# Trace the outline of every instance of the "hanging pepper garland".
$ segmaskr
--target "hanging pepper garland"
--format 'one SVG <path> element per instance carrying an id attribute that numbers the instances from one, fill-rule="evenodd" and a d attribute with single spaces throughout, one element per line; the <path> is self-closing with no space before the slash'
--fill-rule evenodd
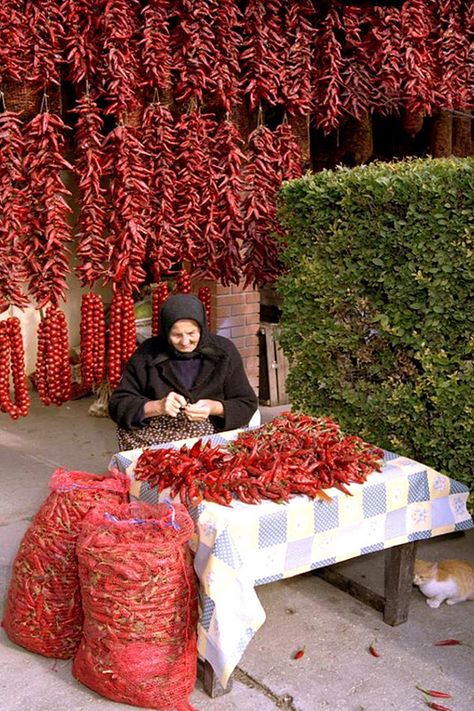
<path id="1" fill-rule="evenodd" d="M 35 375 L 35 382 L 41 401 L 46 405 L 55 404 L 59 406 L 71 398 L 71 373 L 69 357 L 69 343 L 67 325 L 64 313 L 52 304 L 47 310 L 38 327 L 38 346 Z"/>
<path id="2" fill-rule="evenodd" d="M 148 241 L 146 246 L 147 258 L 156 281 L 159 281 L 159 274 L 170 269 L 179 250 L 178 244 L 180 236 L 178 227 L 175 223 L 175 154 L 177 143 L 173 117 L 165 106 L 156 101 L 145 109 L 142 124 L 143 149 L 146 163 L 149 173 L 149 185 L 150 189 L 149 206 Z"/>
<path id="3" fill-rule="evenodd" d="M 206 313 L 206 318 L 209 330 L 211 327 L 211 292 L 209 287 L 204 286 L 199 288 L 197 296 L 201 300 L 204 305 Z"/>
<path id="4" fill-rule="evenodd" d="M 91 292 L 82 295 L 80 334 L 81 379 L 83 388 L 92 388 L 101 384 L 105 375 L 105 317 L 103 304 L 100 296 Z"/>
<path id="5" fill-rule="evenodd" d="M 239 50 L 242 27 L 242 14 L 236 0 L 214 0 L 213 21 L 215 59 L 211 66 L 210 80 L 214 88 L 212 97 L 216 100 L 218 105 L 228 111 L 240 100 L 240 77 Z"/>
<path id="6" fill-rule="evenodd" d="M 401 100 L 401 81 L 403 60 L 401 49 L 402 42 L 400 24 L 400 17 L 398 9 L 392 8 L 373 7 L 373 22 L 372 31 L 378 42 L 372 61 L 376 72 L 376 82 L 379 93 L 378 97 L 377 112 L 385 116 L 398 112 Z"/>
<path id="7" fill-rule="evenodd" d="M 26 15 L 19 6 L 18 0 L 3 0 L 0 4 L 0 81 L 9 81 L 23 82 L 29 73 L 32 62 L 32 47 L 30 31 Z"/>
<path id="8" fill-rule="evenodd" d="M 445 109 L 455 109 L 462 108 L 470 103 L 474 105 L 474 97 L 469 92 L 469 72 L 474 73 L 474 62 L 472 55 L 474 37 L 469 41 L 468 33 L 462 23 L 463 15 L 463 5 L 462 0 L 440 0 L 439 5 L 439 18 L 436 23 L 439 28 L 440 40 L 438 46 L 441 80 L 439 92 L 443 97 Z"/>
<path id="9" fill-rule="evenodd" d="M 139 15 L 141 7 L 140 0 L 107 0 L 101 19 L 102 43 L 102 62 L 100 70 L 102 81 L 102 89 L 107 102 L 105 113 L 121 116 L 133 110 L 138 104 L 139 71 L 138 64 L 139 50 L 138 45 Z"/>
<path id="10" fill-rule="evenodd" d="M 9 414 L 13 420 L 21 416 L 25 416 L 29 413 L 30 400 L 25 369 L 25 361 L 20 320 L 14 316 L 0 321 L 0 410 Z M 10 394 L 10 371 L 12 376 L 14 399 L 12 400 Z"/>
<path id="11" fill-rule="evenodd" d="M 220 282 L 226 286 L 233 283 L 237 284 L 241 281 L 242 263 L 240 248 L 244 238 L 244 224 L 241 206 L 242 196 L 245 186 L 242 171 L 246 158 L 243 152 L 243 141 L 235 124 L 230 119 L 226 119 L 220 123 L 215 135 L 213 163 L 216 167 L 217 173 L 216 179 L 215 212 L 217 221 L 220 226 L 220 237 L 215 245 L 215 256 L 216 268 L 208 273 L 216 275 Z"/>
<path id="12" fill-rule="evenodd" d="M 91 87 L 98 89 L 98 79 L 101 62 L 100 19 L 104 11 L 106 0 L 65 0 L 64 5 L 65 28 L 64 49 L 68 72 L 67 77 L 74 85 L 80 85 L 84 82 L 88 82 Z"/>
<path id="13" fill-rule="evenodd" d="M 176 280 L 176 293 L 189 294 L 192 292 L 192 284 L 191 279 L 188 272 L 183 268 L 178 274 Z"/>
<path id="14" fill-rule="evenodd" d="M 254 110 L 260 102 L 265 101 L 271 104 L 278 104 L 281 88 L 281 79 L 287 42 L 282 27 L 282 0 L 269 0 L 264 3 L 259 0 L 248 0 L 244 13 L 242 49 L 240 57 L 242 76 L 242 90 L 248 95 L 250 110 Z"/>
<path id="15" fill-rule="evenodd" d="M 27 181 L 28 196 L 31 204 L 28 222 L 28 230 L 24 244 L 25 256 L 29 274 L 29 292 L 36 299 L 39 309 L 49 302 L 58 306 L 59 300 L 65 298 L 66 288 L 66 277 L 69 271 L 66 244 L 71 241 L 71 228 L 68 221 L 71 210 L 64 199 L 72 195 L 61 180 L 60 171 L 72 169 L 72 165 L 63 158 L 65 125 L 60 117 L 44 111 L 35 116 L 25 128 L 25 153 L 24 170 Z"/>
<path id="16" fill-rule="evenodd" d="M 243 266 L 246 285 L 261 285 L 274 282 L 281 272 L 279 257 L 280 248 L 271 233 L 280 233 L 281 229 L 276 217 L 275 195 L 283 180 L 299 177 L 301 173 L 301 156 L 289 124 L 283 123 L 274 133 L 264 126 L 260 126 L 249 136 L 249 162 L 245 171 L 246 183 L 249 189 L 243 201 L 246 230 L 246 241 L 243 246 Z"/>
<path id="17" fill-rule="evenodd" d="M 342 116 L 342 110 L 340 97 L 341 83 L 341 72 L 343 67 L 342 50 L 337 34 L 341 27 L 341 21 L 338 9 L 332 5 L 327 14 L 321 21 L 315 33 L 314 41 L 315 43 L 313 75 L 314 94 L 313 99 L 315 110 L 314 117 L 316 125 L 326 133 L 330 133 L 339 126 Z"/>
<path id="18" fill-rule="evenodd" d="M 146 249 L 148 239 L 149 187 L 149 171 L 146 165 L 143 146 L 136 135 L 134 129 L 124 125 L 120 125 L 107 135 L 105 143 L 104 175 L 110 177 L 110 184 L 107 198 L 111 207 L 108 219 L 108 232 L 107 242 L 110 263 L 109 274 L 114 286 L 125 294 L 131 294 L 139 288 L 146 276 L 143 266 L 145 261 Z"/>
<path id="19" fill-rule="evenodd" d="M 136 327 L 133 298 L 129 295 L 120 294 L 116 292 L 113 297 L 110 311 L 108 349 L 108 382 L 113 390 L 119 383 L 125 364 L 133 353 L 136 347 Z"/>
<path id="20" fill-rule="evenodd" d="M 24 12 L 32 36 L 30 42 L 33 49 L 33 60 L 29 78 L 34 84 L 43 89 L 48 89 L 51 85 L 60 86 L 60 77 L 63 60 L 63 53 L 65 29 L 65 18 L 60 4 L 55 0 L 43 0 L 39 3 L 35 0 L 26 0 Z"/>
<path id="21" fill-rule="evenodd" d="M 436 22 L 433 11 L 433 3 L 422 0 L 413 0 L 409 3 L 405 3 L 400 10 L 402 46 L 401 48 L 404 56 L 402 76 L 402 100 L 407 114 L 431 114 L 432 110 L 439 102 L 443 103 L 444 99 L 440 96 L 437 88 L 438 80 L 436 76 L 435 57 L 433 38 L 436 34 Z"/>
<path id="22" fill-rule="evenodd" d="M 205 268 L 207 273 L 215 270 L 214 248 L 213 238 L 221 238 L 216 233 L 216 225 L 213 219 L 212 209 L 216 178 L 215 169 L 212 163 L 213 139 L 216 128 L 214 117 L 209 114 L 201 114 L 198 110 L 182 116 L 177 125 L 176 179 L 175 195 L 176 201 L 175 223 L 180 232 L 180 242 L 176 257 L 176 261 L 189 261 L 194 269 Z"/>
<path id="23" fill-rule="evenodd" d="M 0 225 L 0 312 L 10 304 L 22 308 L 28 305 L 28 299 L 23 289 L 23 285 L 27 277 L 22 246 L 22 240 L 28 213 L 24 191 L 24 179 L 22 163 L 24 156 L 24 144 L 21 132 L 21 122 L 17 114 L 6 111 L 0 115 L 0 212 L 1 216 Z"/>
<path id="24" fill-rule="evenodd" d="M 167 282 L 159 282 L 156 287 L 152 292 L 151 298 L 152 304 L 152 336 L 156 336 L 159 335 L 159 331 L 160 313 L 161 307 L 168 297 L 169 295 L 169 290 Z"/>
<path id="25" fill-rule="evenodd" d="M 311 0 L 293 0 L 292 3 L 284 4 L 285 10 L 285 34 L 288 39 L 284 64 L 281 81 L 285 108 L 289 114 L 306 115 L 312 111 L 312 58 L 314 29 L 311 20 L 314 19 L 315 10 Z"/>
<path id="26" fill-rule="evenodd" d="M 173 30 L 171 34 L 171 45 L 174 70 L 177 74 L 175 97 L 177 101 L 188 101 L 193 98 L 201 103 L 204 98 L 204 94 L 212 94 L 216 91 L 215 80 L 211 75 L 213 66 L 216 60 L 215 39 L 213 28 L 214 14 L 216 6 L 215 0 L 175 0 L 172 7 L 171 20 L 173 24 Z"/>
<path id="27" fill-rule="evenodd" d="M 107 271 L 108 248 L 105 237 L 107 203 L 104 188 L 101 183 L 104 171 L 104 161 L 103 138 L 101 131 L 103 124 L 97 105 L 90 94 L 86 94 L 82 99 L 78 100 L 76 110 L 78 117 L 76 128 L 76 154 L 75 171 L 78 178 L 79 199 L 81 208 L 78 221 L 77 244 L 77 264 L 76 271 L 83 286 L 91 286 L 100 279 L 105 279 Z"/>
<path id="28" fill-rule="evenodd" d="M 170 85 L 172 64 L 170 49 L 170 33 L 168 21 L 169 3 L 162 0 L 149 0 L 142 11 L 143 22 L 142 37 L 139 42 L 141 53 L 141 69 L 143 76 L 143 84 L 154 89 L 168 89 Z"/>
<path id="29" fill-rule="evenodd" d="M 376 108 L 380 101 L 379 85 L 376 81 L 376 70 L 374 66 L 374 58 L 377 54 L 378 42 L 372 30 L 375 20 L 372 9 L 352 7 L 345 8 L 342 24 L 344 33 L 343 59 L 344 64 L 341 74 L 341 89 L 340 93 L 341 107 L 345 114 L 360 121 L 367 112 Z"/>

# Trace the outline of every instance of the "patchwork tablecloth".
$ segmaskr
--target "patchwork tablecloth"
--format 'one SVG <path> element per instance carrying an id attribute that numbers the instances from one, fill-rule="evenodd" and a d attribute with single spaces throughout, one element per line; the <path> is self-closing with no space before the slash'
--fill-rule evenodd
<path id="1" fill-rule="evenodd" d="M 330 502 L 298 496 L 285 505 L 272 502 L 248 505 L 236 500 L 229 508 L 207 501 L 189 510 L 197 528 L 191 545 L 195 553 L 195 569 L 200 580 L 201 614 L 198 629 L 198 647 L 200 655 L 209 661 L 224 687 L 252 638 L 265 620 L 265 613 L 254 590 L 255 586 L 419 539 L 424 539 L 459 530 L 472 528 L 474 524 L 466 508 L 468 491 L 465 486 L 415 461 L 386 451 L 382 471 L 373 473 L 363 485 L 353 484 L 349 487 L 352 497 L 334 489 L 325 490 L 333 498 Z M 131 480 L 131 496 L 153 503 L 159 502 L 157 490 L 148 484 L 134 481 L 134 468 L 142 449 L 115 454 L 109 466 L 127 473 Z M 205 437 L 214 444 L 225 443 L 237 436 L 238 430 Z M 192 444 L 194 439 L 160 446 L 179 448 L 183 443 Z"/>

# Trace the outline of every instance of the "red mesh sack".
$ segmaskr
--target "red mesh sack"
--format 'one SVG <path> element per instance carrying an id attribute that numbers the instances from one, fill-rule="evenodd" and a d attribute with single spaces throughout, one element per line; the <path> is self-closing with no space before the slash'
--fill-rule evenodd
<path id="1" fill-rule="evenodd" d="M 13 564 L 13 568 L 2 625 L 11 641 L 39 654 L 60 659 L 68 659 L 74 656 L 81 638 L 83 617 L 81 602 L 76 550 L 77 539 L 84 517 L 99 501 L 112 505 L 117 505 L 128 500 L 129 479 L 118 472 L 110 472 L 103 476 L 89 473 L 58 469 L 53 474 L 49 483 L 50 493 L 35 516 L 21 542 Z"/>
<path id="2" fill-rule="evenodd" d="M 138 501 L 128 505 L 96 509 L 86 518 L 78 543 L 78 558 L 84 614 L 83 636 L 71 670 L 76 679 L 100 694 L 115 701 L 153 709 L 188 711 L 193 709 L 187 698 L 194 688 L 196 677 L 197 653 L 196 631 L 197 623 L 197 587 L 190 551 L 186 544 L 193 532 L 193 522 L 182 504 L 163 503 L 153 506 Z"/>

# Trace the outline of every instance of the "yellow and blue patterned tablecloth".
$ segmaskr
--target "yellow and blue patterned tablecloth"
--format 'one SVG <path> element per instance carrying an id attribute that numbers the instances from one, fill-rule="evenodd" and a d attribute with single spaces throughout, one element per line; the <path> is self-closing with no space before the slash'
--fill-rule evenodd
<path id="1" fill-rule="evenodd" d="M 468 491 L 465 486 L 415 461 L 386 452 L 382 472 L 374 472 L 363 485 L 351 484 L 350 497 L 335 489 L 327 489 L 331 502 L 299 496 L 284 504 L 267 501 L 257 505 L 248 505 L 236 500 L 230 508 L 204 501 L 196 508 L 188 509 L 195 523 L 195 535 L 191 542 L 195 555 L 195 569 L 200 581 L 201 613 L 198 629 L 198 647 L 200 655 L 209 661 L 224 687 L 252 638 L 265 620 L 265 612 L 254 590 L 255 586 L 405 543 L 473 527 L 473 521 L 466 508 Z M 127 473 L 131 480 L 131 496 L 153 503 L 158 502 L 158 491 L 147 483 L 134 481 L 134 468 L 142 449 L 115 454 L 109 466 Z M 215 444 L 224 444 L 237 436 L 238 430 L 205 437 Z M 161 446 L 178 448 L 197 440 L 189 440 Z"/>

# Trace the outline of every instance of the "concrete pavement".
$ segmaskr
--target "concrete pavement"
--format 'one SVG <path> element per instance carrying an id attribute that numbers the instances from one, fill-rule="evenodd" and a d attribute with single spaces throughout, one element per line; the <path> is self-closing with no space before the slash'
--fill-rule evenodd
<path id="1" fill-rule="evenodd" d="M 278 708 L 287 711 L 384 711 L 388 709 L 407 711 L 428 708 L 416 685 L 449 691 L 454 699 L 442 703 L 455 711 L 474 711 L 474 601 L 430 610 L 418 589 L 413 587 L 409 622 L 394 628 L 384 625 L 380 614 L 311 574 L 305 574 L 256 588 L 267 614 L 267 620 L 249 645 L 236 671 L 231 694 L 212 700 L 205 694 L 199 680 L 190 700 L 199 711 L 271 711 Z M 0 413 L 0 597 L 2 604 L 10 573 L 10 566 L 22 536 L 47 493 L 47 481 L 57 466 L 94 472 L 105 472 L 110 457 L 116 449 L 114 426 L 110 419 L 90 417 L 87 411 L 94 399 L 86 398 L 58 407 L 45 408 L 34 394 L 32 409 L 27 418 L 14 422 L 6 415 Z M 133 707 L 104 699 L 77 682 L 70 673 L 71 663 L 43 658 L 13 645 L 1 629 L 0 634 L 0 708 L 4 711 L 124 711 Z M 474 534 L 472 530 L 463 535 L 420 541 L 418 556 L 431 559 L 460 557 L 474 562 Z M 340 569 L 356 579 L 381 591 L 383 576 L 383 553 L 377 553 L 341 564 Z M 458 638 L 470 644 L 453 647 L 434 647 L 432 642 L 445 638 Z M 261 408 L 264 421 L 285 408 Z M 381 655 L 376 659 L 368 653 L 368 647 L 374 641 Z M 292 653 L 302 647 L 306 654 L 299 660 L 292 659 Z"/>

